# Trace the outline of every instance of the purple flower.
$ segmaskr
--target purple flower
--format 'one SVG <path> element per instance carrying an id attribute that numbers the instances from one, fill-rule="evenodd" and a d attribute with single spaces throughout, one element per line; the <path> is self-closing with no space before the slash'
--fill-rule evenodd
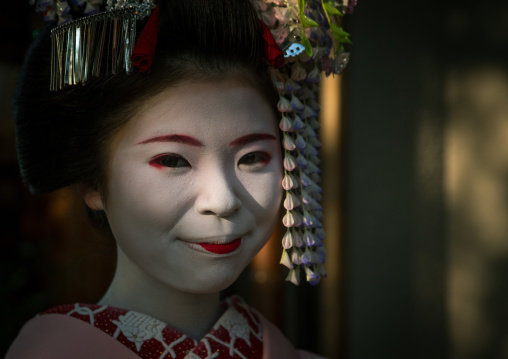
<path id="1" fill-rule="evenodd" d="M 320 106 L 318 102 L 314 99 L 312 99 L 309 103 L 311 107 L 314 111 L 319 112 L 320 110 Z M 315 92 L 314 90 L 311 91 Z"/>
<path id="2" fill-rule="evenodd" d="M 311 203 L 312 201 L 312 199 L 307 191 L 302 191 L 302 198 L 303 202 L 307 205 Z"/>
<path id="3" fill-rule="evenodd" d="M 306 148 L 305 149 L 305 154 L 308 156 L 315 156 L 319 155 L 319 153 L 316 149 L 312 144 L 307 144 Z"/>
<path id="4" fill-rule="evenodd" d="M 304 230 L 303 239 L 306 245 L 309 246 L 314 246 L 316 243 L 316 239 L 314 235 L 308 230 L 306 228 L 305 232 Z"/>
<path id="5" fill-rule="evenodd" d="M 313 264 L 323 264 L 325 261 L 325 256 L 323 256 L 317 251 L 313 252 L 312 251 L 313 257 Z M 321 248 L 323 247 L 320 247 L 317 249 Z"/>
<path id="6" fill-rule="evenodd" d="M 50 9 L 45 13 L 44 17 L 44 21 L 48 22 L 50 21 L 54 21 L 56 18 L 56 14 L 54 10 L 55 9 Z"/>
<path id="7" fill-rule="evenodd" d="M 314 231 L 316 232 L 314 232 L 317 238 L 322 241 L 324 239 L 325 235 L 325 233 L 323 229 L 321 228 L 319 228 Z"/>
<path id="8" fill-rule="evenodd" d="M 321 187 L 316 184 L 313 184 L 308 187 L 309 192 L 313 193 L 313 194 L 317 193 L 321 193 L 322 191 Z"/>
<path id="9" fill-rule="evenodd" d="M 293 80 L 292 79 L 288 79 L 285 84 L 285 88 L 286 90 L 291 92 L 295 91 L 299 91 L 301 88 L 302 87 Z"/>
<path id="10" fill-rule="evenodd" d="M 313 162 L 309 162 L 308 164 L 308 168 L 310 173 L 320 173 L 321 171 Z"/>
<path id="11" fill-rule="evenodd" d="M 297 156 L 296 161 L 297 165 L 302 168 L 305 168 L 307 166 L 308 162 L 302 154 L 301 153 Z"/>
<path id="12" fill-rule="evenodd" d="M 300 150 L 304 149 L 306 147 L 306 143 L 303 137 L 299 134 L 298 133 L 296 137 L 296 141 L 295 143 L 297 148 Z"/>
<path id="13" fill-rule="evenodd" d="M 311 99 L 315 99 L 316 98 L 316 94 L 309 89 L 309 87 L 304 84 L 302 87 L 302 94 L 300 95 L 300 99 L 305 100 Z M 305 108 L 302 116 L 305 118 L 306 111 Z M 310 106 L 306 106 L 304 107 L 308 107 Z"/>
<path id="14" fill-rule="evenodd" d="M 301 173 L 300 180 L 301 180 L 301 184 L 305 187 L 309 186 L 312 182 L 309 178 L 305 173 Z"/>
<path id="15" fill-rule="evenodd" d="M 310 31 L 310 34 L 309 39 L 313 41 L 311 42 L 315 42 L 317 41 L 319 37 L 316 31 Z"/>
<path id="16" fill-rule="evenodd" d="M 86 7 L 84 13 L 86 15 L 92 15 L 98 13 L 100 7 L 92 5 L 91 3 L 87 2 Z"/>
<path id="17" fill-rule="evenodd" d="M 36 5 L 36 11 L 38 12 L 45 13 L 52 8 L 53 5 L 53 1 L 49 0 L 39 0 Z"/>
<path id="18" fill-rule="evenodd" d="M 309 247 L 307 247 L 301 257 L 301 263 L 307 266 L 313 264 L 312 261 L 312 253 L 309 249 Z"/>
<path id="19" fill-rule="evenodd" d="M 313 117 L 317 117 L 319 115 L 309 106 L 305 106 L 303 113 L 302 112 L 302 116 L 305 120 L 306 119 Z M 310 92 L 310 93 L 314 94 L 311 92 Z"/>
<path id="20" fill-rule="evenodd" d="M 317 165 L 320 165 L 321 161 L 321 159 L 315 155 L 311 155 L 309 158 L 312 162 L 313 163 Z"/>
<path id="21" fill-rule="evenodd" d="M 314 219 L 310 213 L 306 211 L 304 212 L 303 221 L 306 227 L 313 227 L 315 223 Z"/>
<path id="22" fill-rule="evenodd" d="M 317 119 L 318 118 L 310 118 L 308 121 L 311 127 L 315 130 L 319 130 L 321 127 L 321 125 Z"/>
<path id="23" fill-rule="evenodd" d="M 319 174 L 315 173 L 311 173 L 310 176 L 311 180 L 315 182 L 316 183 L 320 183 L 321 181 L 321 176 Z"/>
<path id="24" fill-rule="evenodd" d="M 298 115 L 295 115 L 295 117 L 293 123 L 293 128 L 297 130 L 303 130 L 306 126 L 306 125 L 301 119 Z"/>
<path id="25" fill-rule="evenodd" d="M 310 285 L 316 285 L 319 283 L 320 279 L 320 275 L 316 273 L 309 267 L 305 267 L 306 278 Z"/>
<path id="26" fill-rule="evenodd" d="M 291 104 L 293 109 L 299 112 L 304 110 L 304 106 L 298 98 L 293 94 L 291 100 Z"/>
<path id="27" fill-rule="evenodd" d="M 317 148 L 321 148 L 322 144 L 321 143 L 317 138 L 318 137 L 310 137 L 309 139 L 309 143 L 313 146 Z"/>
<path id="28" fill-rule="evenodd" d="M 318 136 L 311 124 L 310 126 L 305 127 L 305 135 L 308 137 L 318 137 Z M 308 117 L 310 118 L 307 118 L 307 121 L 313 125 L 316 120 L 316 119 L 312 117 Z"/>
<path id="29" fill-rule="evenodd" d="M 317 248 L 316 253 L 319 257 L 320 258 L 320 262 L 323 263 L 325 262 L 326 252 L 326 251 L 325 247 L 321 246 Z"/>

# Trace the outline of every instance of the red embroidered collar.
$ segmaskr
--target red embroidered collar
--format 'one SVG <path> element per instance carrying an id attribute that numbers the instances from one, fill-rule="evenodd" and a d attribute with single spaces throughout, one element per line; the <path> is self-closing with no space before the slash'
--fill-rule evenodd
<path id="1" fill-rule="evenodd" d="M 160 359 L 164 358 L 181 359 L 206 359 L 216 358 L 255 359 L 262 358 L 263 347 L 262 340 L 262 330 L 259 320 L 240 297 L 235 296 L 225 300 L 223 304 L 225 311 L 207 335 L 199 342 L 177 331 L 161 321 L 144 314 L 120 308 L 91 304 L 84 304 L 80 303 L 58 306 L 41 313 L 44 314 L 61 314 L 73 317 L 86 322 L 105 332 L 144 359 Z"/>

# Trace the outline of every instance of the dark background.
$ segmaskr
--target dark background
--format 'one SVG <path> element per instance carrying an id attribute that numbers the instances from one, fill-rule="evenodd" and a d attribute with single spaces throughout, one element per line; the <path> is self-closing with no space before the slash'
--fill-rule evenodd
<path id="1" fill-rule="evenodd" d="M 341 245 L 340 316 L 328 318 L 315 307 L 320 292 L 278 284 L 245 274 L 252 284 L 239 290 L 250 294 L 265 291 L 271 299 L 278 298 L 274 316 L 297 346 L 320 351 L 334 358 L 362 359 L 379 358 L 424 358 L 491 359 L 508 357 L 508 127 L 508 2 L 499 0 L 422 2 L 397 0 L 389 2 L 359 0 L 355 13 L 344 23 L 353 41 L 351 61 L 343 80 L 342 152 L 335 154 L 343 172 L 340 177 L 344 211 L 337 220 L 343 223 Z M 24 1 L 4 3 L 0 24 L 0 191 L 2 295 L 0 305 L 2 325 L 0 353 L 6 349 L 24 321 L 53 304 L 76 301 L 94 301 L 107 286 L 113 268 L 115 250 L 88 226 L 79 202 L 69 190 L 37 198 L 29 196 L 20 184 L 14 149 L 11 97 L 20 65 L 34 29 L 40 26 L 40 19 Z M 335 343 L 322 343 L 318 338 L 335 336 Z"/>
<path id="2" fill-rule="evenodd" d="M 345 331 L 348 358 L 508 358 L 508 284 L 508 231 L 506 226 L 508 211 L 508 130 L 508 1 L 445 1 L 433 2 L 360 0 L 349 27 L 354 42 L 351 64 L 347 71 L 346 166 L 347 225 L 346 240 L 347 271 L 345 296 L 347 300 Z"/>

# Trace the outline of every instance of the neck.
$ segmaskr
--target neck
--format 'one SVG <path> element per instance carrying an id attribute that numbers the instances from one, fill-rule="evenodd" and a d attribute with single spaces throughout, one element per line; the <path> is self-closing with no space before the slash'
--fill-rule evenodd
<path id="1" fill-rule="evenodd" d="M 138 268 L 124 265 L 129 259 L 119 249 L 117 268 L 112 283 L 104 296 L 98 304 L 117 307 L 136 311 L 151 316 L 164 322 L 180 332 L 198 341 L 210 330 L 221 314 L 219 293 L 195 294 L 181 291 L 156 280 Z"/>

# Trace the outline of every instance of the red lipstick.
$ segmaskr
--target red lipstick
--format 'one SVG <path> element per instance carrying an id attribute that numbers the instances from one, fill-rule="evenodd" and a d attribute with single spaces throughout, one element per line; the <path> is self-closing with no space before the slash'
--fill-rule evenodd
<path id="1" fill-rule="evenodd" d="M 199 247 L 200 246 L 207 251 L 208 251 L 215 254 L 226 254 L 230 253 L 234 251 L 240 246 L 241 242 L 241 238 L 239 238 L 229 243 L 222 244 L 202 243 L 198 243 Z"/>

